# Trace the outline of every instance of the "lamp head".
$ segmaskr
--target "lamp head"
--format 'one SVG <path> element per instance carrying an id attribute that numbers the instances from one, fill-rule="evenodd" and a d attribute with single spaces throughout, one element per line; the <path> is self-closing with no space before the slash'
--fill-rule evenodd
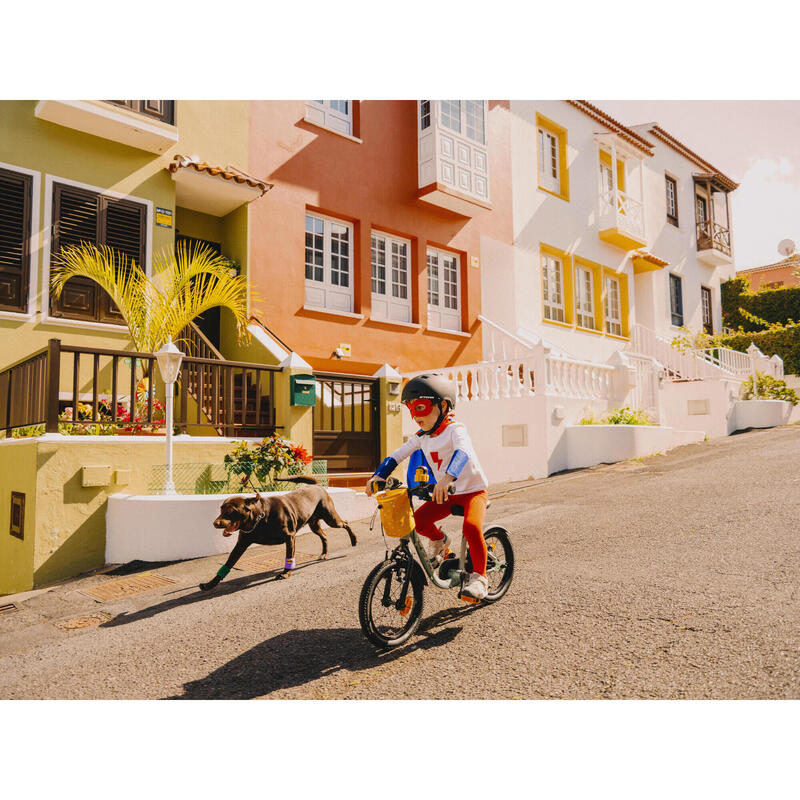
<path id="1" fill-rule="evenodd" d="M 167 341 L 159 350 L 156 354 L 160 373 L 163 380 L 166 384 L 171 384 L 176 381 L 183 357 L 183 353 L 178 349 L 172 341 L 170 336 Z"/>

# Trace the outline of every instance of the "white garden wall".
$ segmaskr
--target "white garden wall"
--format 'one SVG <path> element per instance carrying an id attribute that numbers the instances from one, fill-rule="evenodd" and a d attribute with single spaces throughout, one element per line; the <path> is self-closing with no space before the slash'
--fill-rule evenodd
<path id="1" fill-rule="evenodd" d="M 224 537 L 222 531 L 214 528 L 211 523 L 218 516 L 220 504 L 231 495 L 173 495 L 169 496 L 116 494 L 109 497 L 106 519 L 106 564 L 122 564 L 133 560 L 152 561 L 167 561 L 193 558 L 229 552 L 238 540 L 236 535 Z M 373 499 L 349 489 L 331 487 L 327 489 L 340 516 L 349 522 L 371 516 L 377 506 Z M 281 494 L 286 492 L 261 493 L 265 496 Z M 310 533 L 306 525 L 299 533 Z"/>

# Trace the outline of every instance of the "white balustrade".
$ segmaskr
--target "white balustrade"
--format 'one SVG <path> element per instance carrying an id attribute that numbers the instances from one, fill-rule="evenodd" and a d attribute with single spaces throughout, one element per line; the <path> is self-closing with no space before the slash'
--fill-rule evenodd
<path id="1" fill-rule="evenodd" d="M 640 237 L 644 238 L 644 210 L 642 202 L 619 190 L 611 190 L 600 194 L 600 222 L 603 227 L 609 225 L 626 231 Z"/>

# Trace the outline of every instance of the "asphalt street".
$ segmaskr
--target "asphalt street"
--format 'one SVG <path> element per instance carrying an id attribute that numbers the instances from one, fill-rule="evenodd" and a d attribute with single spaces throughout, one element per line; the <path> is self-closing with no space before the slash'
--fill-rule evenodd
<path id="1" fill-rule="evenodd" d="M 277 571 L 234 569 L 214 593 L 201 593 L 196 585 L 215 574 L 223 555 L 145 569 L 175 582 L 144 593 L 102 603 L 82 593 L 120 578 L 106 573 L 85 576 L 45 590 L 0 599 L 15 608 L 0 615 L 0 699 L 34 698 L 317 699 L 593 699 L 652 698 L 737 699 L 800 698 L 800 546 L 796 522 L 800 508 L 800 426 L 786 426 L 683 447 L 662 455 L 553 476 L 532 486 L 495 486 L 487 519 L 512 531 L 517 568 L 510 592 L 497 604 L 474 607 L 460 603 L 454 593 L 427 588 L 423 625 L 414 639 L 398 650 L 381 654 L 362 636 L 356 607 L 363 580 L 385 552 L 383 538 L 363 521 L 354 524 L 360 544 L 351 550 L 345 532 L 330 530 L 331 558 L 303 562 L 289 580 L 276 580 Z M 298 539 L 297 551 L 316 557 L 320 540 L 309 534 Z M 262 553 L 282 558 L 282 548 L 259 548 Z"/>

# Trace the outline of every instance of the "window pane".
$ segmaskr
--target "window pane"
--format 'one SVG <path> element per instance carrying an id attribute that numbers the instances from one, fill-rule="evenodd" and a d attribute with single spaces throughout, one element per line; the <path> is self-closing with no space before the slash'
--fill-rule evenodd
<path id="1" fill-rule="evenodd" d="M 431 100 L 424 100 L 420 102 L 420 126 L 421 130 L 424 130 L 431 126 Z"/>
<path id="2" fill-rule="evenodd" d="M 408 293 L 407 285 L 408 281 L 407 246 L 405 243 L 397 242 L 392 242 L 392 296 L 401 299 L 407 299 Z"/>
<path id="3" fill-rule="evenodd" d="M 428 304 L 439 306 L 439 283 L 438 260 L 438 254 L 429 252 L 427 255 L 428 277 Z"/>
<path id="4" fill-rule="evenodd" d="M 386 295 L 386 243 L 385 239 L 373 235 L 371 248 L 372 252 L 372 289 L 373 293 Z"/>
<path id="5" fill-rule="evenodd" d="M 322 220 L 306 215 L 305 275 L 307 280 L 323 281 L 324 277 L 323 270 L 323 260 L 324 224 Z"/>
<path id="6" fill-rule="evenodd" d="M 449 100 L 440 100 L 441 108 L 441 122 L 442 126 L 459 133 L 461 132 L 461 101 Z"/>
<path id="7" fill-rule="evenodd" d="M 458 260 L 454 257 L 443 257 L 442 261 L 443 267 L 443 275 L 444 279 L 443 284 L 445 304 L 445 308 L 458 309 Z"/>
<path id="8" fill-rule="evenodd" d="M 467 137 L 481 144 L 485 143 L 484 101 L 465 101 L 466 133 Z"/>
<path id="9" fill-rule="evenodd" d="M 331 284 L 343 287 L 349 287 L 349 228 L 331 223 Z"/>

